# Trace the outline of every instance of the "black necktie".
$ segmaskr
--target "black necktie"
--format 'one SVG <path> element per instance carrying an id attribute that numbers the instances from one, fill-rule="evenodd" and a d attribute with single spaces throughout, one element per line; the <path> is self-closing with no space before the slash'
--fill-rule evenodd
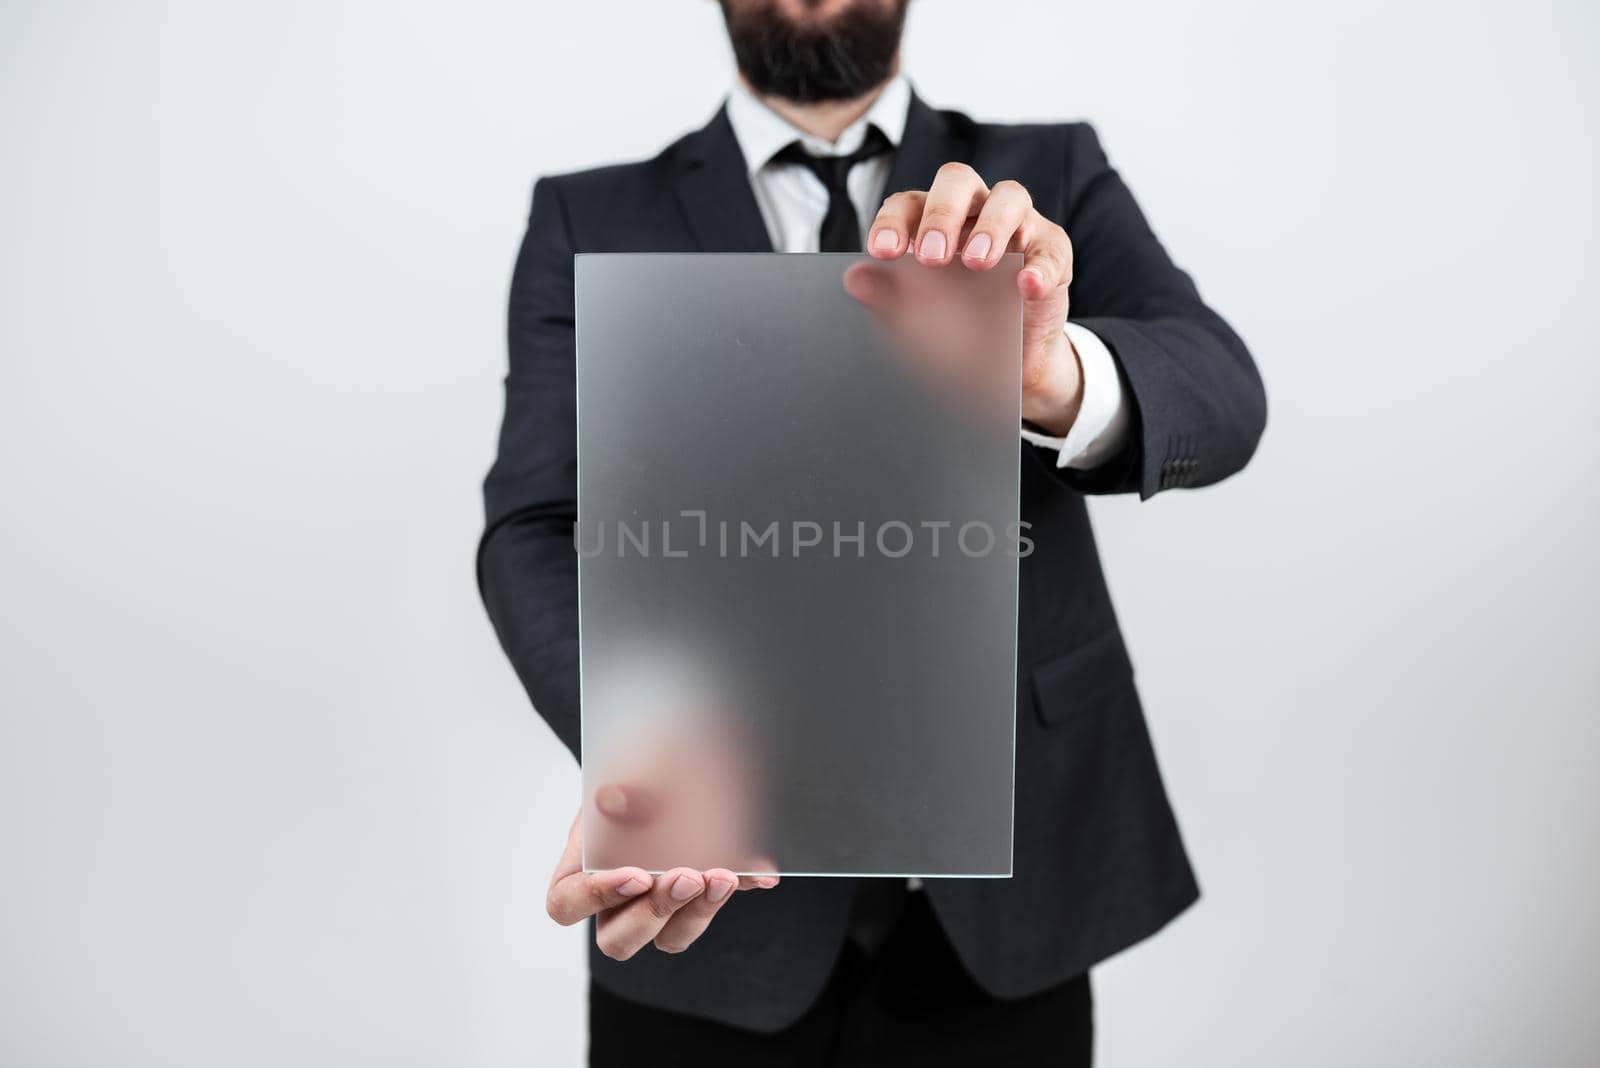
<path id="1" fill-rule="evenodd" d="M 819 247 L 822 252 L 862 252 L 860 223 L 848 192 L 847 182 L 850 171 L 858 163 L 891 150 L 891 146 L 886 136 L 874 126 L 869 126 L 861 147 L 851 154 L 840 156 L 814 156 L 808 153 L 799 141 L 791 143 L 772 158 L 778 162 L 799 164 L 809 169 L 821 180 L 828 191 L 829 201 L 827 212 L 821 224 Z"/>

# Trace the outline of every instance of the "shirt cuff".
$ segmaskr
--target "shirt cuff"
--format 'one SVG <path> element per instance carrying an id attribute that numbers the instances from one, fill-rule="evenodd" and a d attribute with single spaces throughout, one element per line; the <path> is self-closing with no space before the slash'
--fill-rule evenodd
<path id="1" fill-rule="evenodd" d="M 1065 437 L 1055 437 L 1024 428 L 1021 432 L 1023 439 L 1037 446 L 1058 451 L 1056 466 L 1088 471 L 1117 453 L 1127 440 L 1130 419 L 1125 388 L 1114 359 L 1104 342 L 1089 329 L 1068 321 L 1063 328 L 1077 355 L 1082 371 L 1083 395 L 1079 414 Z"/>

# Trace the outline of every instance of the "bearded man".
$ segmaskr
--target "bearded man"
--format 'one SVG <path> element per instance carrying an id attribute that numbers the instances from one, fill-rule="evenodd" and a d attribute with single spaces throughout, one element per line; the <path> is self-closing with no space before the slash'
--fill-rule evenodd
<path id="1" fill-rule="evenodd" d="M 1023 254 L 1021 509 L 1034 549 L 1020 564 L 1013 877 L 987 880 L 756 879 L 723 869 L 583 872 L 577 820 L 552 878 L 547 909 L 561 924 L 594 919 L 589 1049 L 593 1065 L 1089 1064 L 1092 1056 L 1091 966 L 1158 931 L 1199 895 L 1164 791 L 1086 513 L 1085 494 L 1156 493 L 1213 484 L 1245 466 L 1265 426 L 1265 392 L 1247 349 L 1169 258 L 1087 124 L 996 126 L 924 104 L 899 68 L 906 0 L 721 0 L 739 77 L 712 121 L 646 161 L 539 180 L 511 288 L 506 406 L 498 457 L 485 483 L 487 522 L 479 553 L 479 585 L 500 640 L 537 709 L 576 757 L 579 749 L 573 254 L 583 252 L 865 252 L 881 260 L 910 257 L 930 270 L 991 270 L 1007 251 Z M 635 819 L 620 788 L 593 800 L 607 818 Z"/>

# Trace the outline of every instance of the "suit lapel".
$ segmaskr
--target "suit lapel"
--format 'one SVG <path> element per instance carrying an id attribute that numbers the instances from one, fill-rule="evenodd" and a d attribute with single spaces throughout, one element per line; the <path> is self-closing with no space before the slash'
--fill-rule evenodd
<path id="1" fill-rule="evenodd" d="M 928 190 L 939 167 L 948 162 L 971 162 L 971 143 L 956 131 L 946 116 L 932 109 L 914 93 L 911 97 L 905 130 L 885 184 L 883 195 L 909 190 Z"/>
<path id="2" fill-rule="evenodd" d="M 774 251 L 751 186 L 746 164 L 724 110 L 720 109 L 709 124 L 688 138 L 678 164 L 676 191 L 696 242 L 702 252 L 770 252 Z"/>

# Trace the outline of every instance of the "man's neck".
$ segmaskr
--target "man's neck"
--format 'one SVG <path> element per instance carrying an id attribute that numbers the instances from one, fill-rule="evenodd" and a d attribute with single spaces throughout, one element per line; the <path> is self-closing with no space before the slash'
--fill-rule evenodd
<path id="1" fill-rule="evenodd" d="M 873 103 L 898 72 L 898 62 L 895 69 L 885 81 L 859 97 L 843 100 L 799 103 L 779 97 L 751 92 L 769 108 L 797 129 L 831 143 L 836 142 L 847 128 L 867 113 Z M 748 90 L 750 85 L 740 74 L 740 80 Z"/>

